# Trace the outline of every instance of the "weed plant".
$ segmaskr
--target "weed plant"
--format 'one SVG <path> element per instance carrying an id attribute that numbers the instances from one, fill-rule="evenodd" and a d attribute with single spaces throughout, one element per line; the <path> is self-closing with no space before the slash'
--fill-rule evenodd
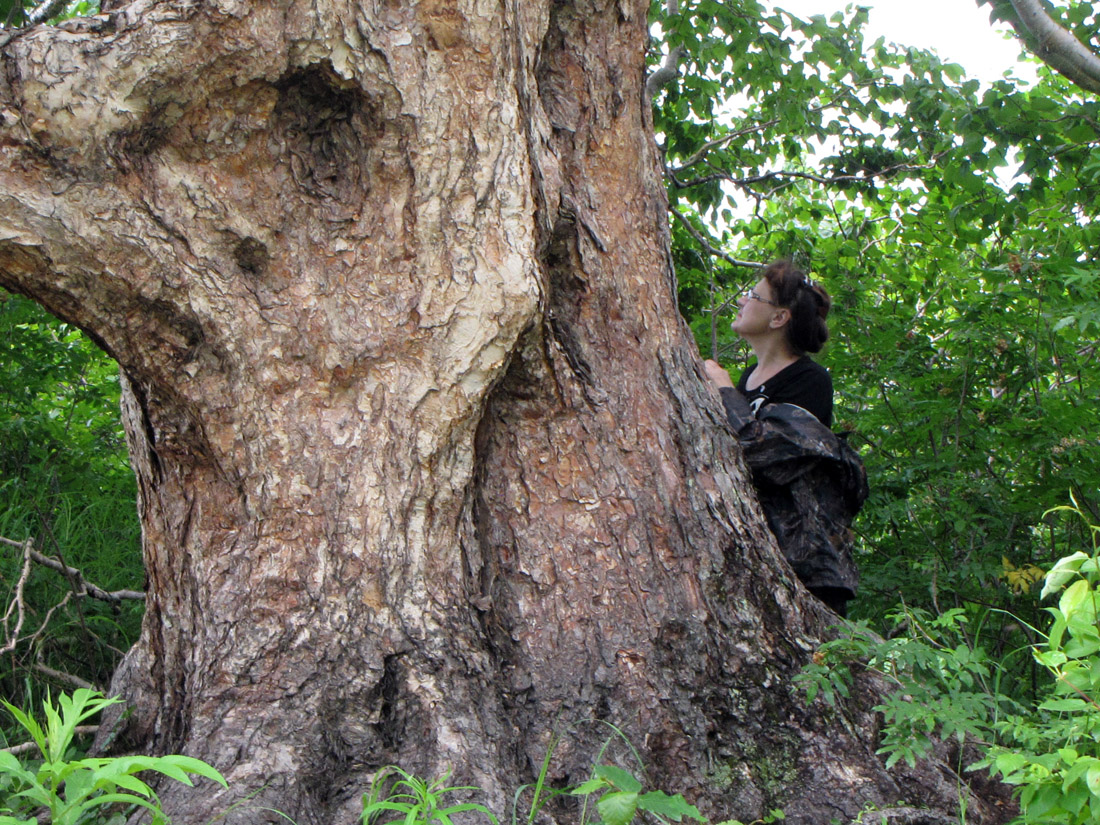
<path id="1" fill-rule="evenodd" d="M 483 815 L 494 825 L 498 825 L 498 820 L 484 805 L 469 802 L 450 804 L 444 804 L 443 798 L 459 792 L 477 790 L 471 786 L 451 786 L 447 785 L 448 775 L 429 781 L 424 780 L 393 765 L 384 768 L 376 774 L 368 791 L 363 797 L 362 825 L 454 825 L 453 817 L 459 813 L 472 812 Z"/>
<path id="2" fill-rule="evenodd" d="M 1077 506 L 1058 509 L 1084 519 L 1090 539 L 1088 550 L 1079 550 L 1059 560 L 1046 575 L 1040 597 L 1058 597 L 1058 605 L 1044 609 L 1051 621 L 1045 631 L 1029 627 L 1037 642 L 1019 653 L 1034 661 L 1045 676 L 1032 702 L 1008 695 L 1004 687 L 1020 669 L 1011 665 L 1012 658 L 994 659 L 968 641 L 965 611 L 959 609 L 936 616 L 911 609 L 894 616 L 899 635 L 888 640 L 876 636 L 862 622 L 850 625 L 846 634 L 823 645 L 798 679 L 811 702 L 820 694 L 828 703 L 848 694 L 854 665 L 871 668 L 894 682 L 898 688 L 876 708 L 885 718 L 881 752 L 887 756 L 887 767 L 902 759 L 911 764 L 930 750 L 935 737 L 977 743 L 983 755 L 967 768 L 989 771 L 1016 788 L 1022 813 L 1016 822 L 1028 825 L 1083 825 L 1100 822 L 1100 526 L 1089 524 L 1085 513 Z"/>
<path id="3" fill-rule="evenodd" d="M 43 703 L 46 721 L 45 727 L 33 716 L 7 702 L 3 704 L 34 743 L 40 757 L 27 767 L 11 751 L 0 751 L 0 825 L 35 825 L 39 810 L 48 811 L 50 825 L 90 825 L 103 819 L 109 807 L 144 808 L 152 814 L 151 825 L 165 825 L 166 820 L 154 790 L 136 775 L 150 770 L 191 786 L 191 775 L 206 777 L 227 788 L 225 780 L 215 769 L 200 760 L 180 755 L 156 757 L 139 755 L 105 758 L 75 757 L 73 742 L 78 726 L 118 700 L 105 698 L 91 690 L 79 689 L 71 695 L 61 694 L 56 707 L 49 701 Z"/>
<path id="4" fill-rule="evenodd" d="M 596 763 L 588 780 L 573 788 L 550 788 L 545 781 L 553 751 L 561 737 L 555 736 L 544 760 L 537 781 L 516 791 L 512 813 L 512 824 L 533 823 L 548 801 L 556 797 L 567 796 L 579 799 L 583 802 L 579 815 L 579 825 L 630 825 L 638 819 L 662 824 L 687 820 L 703 823 L 707 821 L 695 806 L 690 804 L 679 794 L 672 795 L 660 790 L 645 790 L 643 784 L 631 772 L 616 765 Z M 499 825 L 497 817 L 484 805 L 474 802 L 445 804 L 443 798 L 455 793 L 480 791 L 476 786 L 448 786 L 448 775 L 430 781 L 424 780 L 396 766 L 387 766 L 378 772 L 369 791 L 363 797 L 362 825 L 454 825 L 452 818 L 457 814 L 470 812 L 479 814 L 495 825 Z M 534 789 L 531 805 L 525 815 L 517 802 L 529 789 Z M 777 810 L 751 825 L 761 825 L 781 820 L 784 814 Z M 736 820 L 726 820 L 715 825 L 744 825 Z"/>

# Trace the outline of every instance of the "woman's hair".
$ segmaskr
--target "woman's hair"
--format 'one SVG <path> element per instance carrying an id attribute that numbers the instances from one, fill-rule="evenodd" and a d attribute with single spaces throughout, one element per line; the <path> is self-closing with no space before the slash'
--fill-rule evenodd
<path id="1" fill-rule="evenodd" d="M 787 340 L 796 353 L 819 353 L 829 336 L 826 320 L 831 304 L 830 297 L 824 288 L 812 281 L 789 261 L 781 260 L 771 264 L 764 269 L 762 276 L 770 285 L 777 304 L 788 309 L 791 317 L 786 327 Z"/>

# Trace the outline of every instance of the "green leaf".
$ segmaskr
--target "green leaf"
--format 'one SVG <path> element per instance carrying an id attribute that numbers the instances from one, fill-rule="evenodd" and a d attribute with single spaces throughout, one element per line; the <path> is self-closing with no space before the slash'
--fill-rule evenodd
<path id="1" fill-rule="evenodd" d="M 157 765 L 155 769 L 164 772 L 163 767 L 168 766 L 177 768 L 183 771 L 210 779 L 227 788 L 227 782 L 220 772 L 202 760 L 184 755 L 169 755 L 157 758 Z"/>
<path id="2" fill-rule="evenodd" d="M 681 794 L 671 796 L 661 791 L 651 791 L 638 796 L 638 808 L 679 822 L 685 817 L 704 823 L 705 819 L 694 805 L 688 804 Z"/>
<path id="3" fill-rule="evenodd" d="M 1074 613 L 1082 608 L 1091 593 L 1089 582 L 1082 579 L 1070 585 L 1064 592 L 1059 601 L 1059 609 L 1066 618 L 1068 624 L 1072 619 Z"/>
<path id="4" fill-rule="evenodd" d="M 604 825 L 627 825 L 633 819 L 638 803 L 638 792 L 614 791 L 606 794 L 597 801 L 597 808 Z"/>
<path id="5" fill-rule="evenodd" d="M 1044 586 L 1041 592 L 1041 598 L 1045 598 L 1052 593 L 1061 589 L 1068 582 L 1075 577 L 1082 563 L 1090 557 L 1086 553 L 1079 551 L 1060 559 L 1047 574 Z"/>
<path id="6" fill-rule="evenodd" d="M 1046 700 L 1039 705 L 1039 709 L 1061 712 L 1076 712 L 1087 711 L 1091 709 L 1091 705 L 1079 698 L 1071 697 L 1072 698 L 1054 699 Z"/>
<path id="7" fill-rule="evenodd" d="M 573 795 L 582 796 L 589 795 L 597 791 L 607 788 L 609 783 L 600 777 L 593 777 L 569 792 Z"/>
<path id="8" fill-rule="evenodd" d="M 4 700 L 3 705 L 22 727 L 28 731 L 43 757 L 49 759 L 48 749 L 49 749 L 45 734 L 40 726 L 34 718 L 24 713 L 23 711 Z"/>
<path id="9" fill-rule="evenodd" d="M 643 786 L 634 776 L 627 771 L 617 766 L 611 765 L 597 765 L 594 770 L 595 775 L 604 780 L 616 789 L 636 794 L 641 792 Z"/>
<path id="10" fill-rule="evenodd" d="M 1086 783 L 1090 792 L 1096 797 L 1100 797 L 1100 766 L 1095 765 L 1088 770 L 1086 777 Z"/>
<path id="11" fill-rule="evenodd" d="M 36 781 L 33 773 L 25 769 L 17 757 L 9 751 L 4 750 L 0 750 L 0 774 L 4 774 L 16 777 L 19 781 L 30 784 Z"/>

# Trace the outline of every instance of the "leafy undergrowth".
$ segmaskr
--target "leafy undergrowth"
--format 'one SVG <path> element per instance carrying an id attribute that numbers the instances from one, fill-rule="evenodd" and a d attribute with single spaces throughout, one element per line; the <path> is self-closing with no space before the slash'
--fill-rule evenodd
<path id="1" fill-rule="evenodd" d="M 71 695 L 61 694 L 56 706 L 47 701 L 43 705 L 46 722 L 44 726 L 33 716 L 6 702 L 2 703 L 29 736 L 38 752 L 36 759 L 24 765 L 11 751 L 0 750 L 0 825 L 37 825 L 43 812 L 51 825 L 86 825 L 106 821 L 113 810 L 143 808 L 151 813 L 153 825 L 166 823 L 155 791 L 136 775 L 150 770 L 188 785 L 192 785 L 191 775 L 203 776 L 226 786 L 224 778 L 213 768 L 200 760 L 180 755 L 156 757 L 139 755 L 107 758 L 75 757 L 72 744 L 79 726 L 118 700 L 105 698 L 91 690 L 79 689 Z"/>
<path id="2" fill-rule="evenodd" d="M 1046 675 L 1032 702 L 1015 698 L 1002 686 L 1015 680 L 1021 669 L 1008 660 L 993 658 L 973 642 L 966 612 L 960 608 L 935 617 L 923 611 L 908 609 L 893 615 L 897 635 L 885 640 L 872 633 L 865 623 L 853 623 L 841 637 L 823 645 L 799 678 L 810 702 L 820 694 L 828 703 L 848 694 L 853 667 L 869 667 L 893 681 L 897 688 L 876 708 L 885 718 L 881 751 L 889 766 L 902 759 L 911 764 L 930 751 L 934 738 L 953 738 L 978 744 L 983 756 L 968 767 L 969 771 L 987 770 L 1016 789 L 1022 813 L 1017 822 L 1029 825 L 1083 825 L 1100 822 L 1100 525 L 1087 525 L 1092 545 L 1060 559 L 1044 577 L 1041 598 L 1058 596 L 1058 605 L 1045 608 L 1050 620 L 1045 632 L 1031 626 L 1036 641 L 1019 652 L 1036 662 Z M 1084 518 L 1080 508 L 1061 508 Z"/>

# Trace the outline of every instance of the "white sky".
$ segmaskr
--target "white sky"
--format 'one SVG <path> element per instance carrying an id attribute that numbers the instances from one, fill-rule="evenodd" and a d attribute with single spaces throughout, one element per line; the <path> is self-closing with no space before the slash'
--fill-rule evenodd
<path id="1" fill-rule="evenodd" d="M 870 7 L 869 20 L 866 30 L 867 42 L 872 43 L 880 36 L 901 45 L 933 49 L 946 61 L 959 63 L 966 68 L 968 74 L 988 83 L 996 80 L 1011 69 L 1016 76 L 1031 80 L 1036 76 L 1033 66 L 1018 60 L 1020 49 L 1017 42 L 1004 36 L 1006 29 L 1001 23 L 996 30 L 989 22 L 989 6 L 978 7 L 976 0 L 859 0 L 858 5 Z M 830 15 L 845 8 L 851 0 L 772 0 L 772 4 L 802 18 L 817 14 Z"/>

